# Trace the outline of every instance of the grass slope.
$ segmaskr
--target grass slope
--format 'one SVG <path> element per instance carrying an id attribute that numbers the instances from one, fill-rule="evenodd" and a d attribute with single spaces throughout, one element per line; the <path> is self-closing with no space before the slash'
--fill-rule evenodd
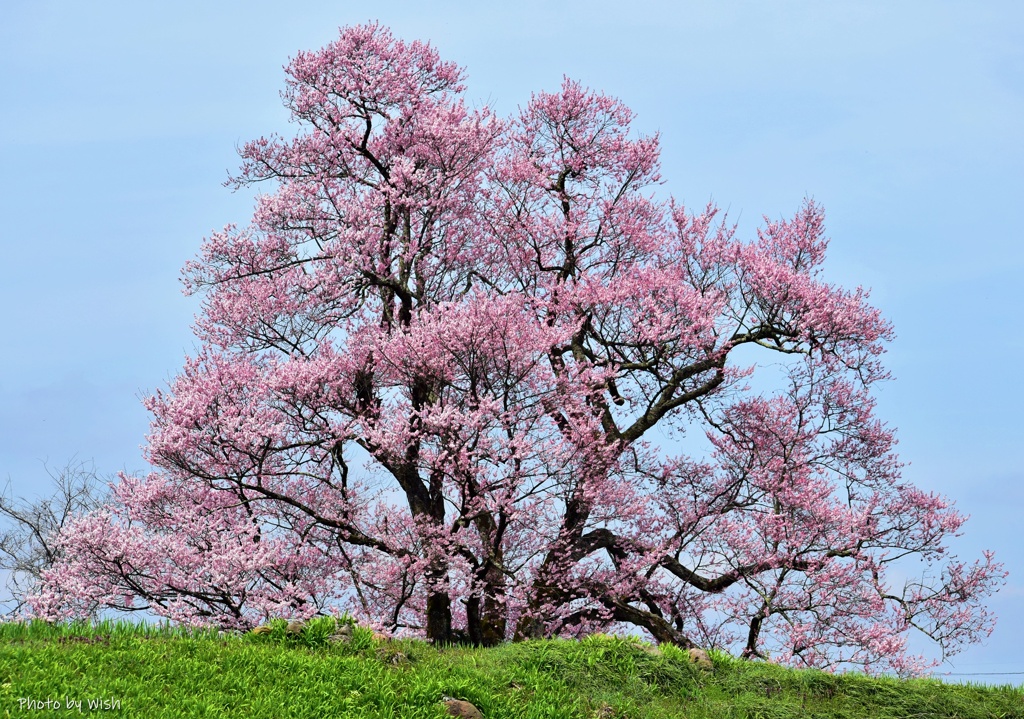
<path id="1" fill-rule="evenodd" d="M 327 638 L 336 629 L 333 618 L 312 621 L 299 637 L 287 634 L 284 622 L 274 622 L 270 634 L 230 637 L 211 632 L 115 624 L 52 626 L 41 623 L 0 625 L 0 716 L 69 716 L 79 713 L 152 719 L 187 717 L 304 718 L 323 717 L 444 719 L 443 695 L 471 701 L 487 719 L 683 718 L 920 718 L 1024 718 L 1024 689 L 946 684 L 932 680 L 900 680 L 787 669 L 713 653 L 714 670 L 700 670 L 673 646 L 655 650 L 636 642 L 599 635 L 582 641 L 533 641 L 488 649 L 438 648 L 413 640 L 383 641 L 358 626 L 347 644 L 333 644 Z"/>

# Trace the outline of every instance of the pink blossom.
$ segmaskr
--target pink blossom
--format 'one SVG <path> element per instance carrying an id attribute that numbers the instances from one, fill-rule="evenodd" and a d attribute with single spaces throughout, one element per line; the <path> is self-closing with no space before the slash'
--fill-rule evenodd
<path id="1" fill-rule="evenodd" d="M 660 182 L 658 139 L 631 131 L 632 113 L 623 103 L 566 79 L 554 93 L 535 93 L 516 117 L 504 121 L 463 103 L 462 71 L 425 43 L 397 41 L 383 26 L 347 27 L 323 50 L 300 53 L 288 64 L 284 101 L 300 129 L 293 138 L 265 137 L 245 144 L 235 186 L 265 183 L 250 226 L 213 233 L 184 272 L 185 289 L 204 297 L 195 330 L 203 346 L 170 385 L 145 401 L 153 416 L 146 452 L 157 471 L 145 478 L 123 477 L 109 506 L 74 521 L 61 535 L 62 558 L 48 573 L 32 607 L 39 616 L 64 619 L 107 607 L 151 611 L 178 622 L 249 626 L 266 618 L 346 611 L 386 632 L 492 644 L 508 639 L 636 628 L 654 639 L 813 666 L 920 673 L 931 660 L 906 654 L 912 630 L 933 638 L 943 659 L 989 634 L 995 621 L 983 604 L 1006 576 L 990 554 L 972 565 L 947 556 L 947 541 L 964 523 L 949 500 L 923 492 L 902 480 L 894 431 L 874 416 L 873 384 L 888 377 L 880 359 L 893 330 L 859 287 L 851 292 L 825 281 L 826 240 L 822 207 L 808 200 L 790 220 L 767 220 L 754 241 L 744 243 L 712 204 L 696 212 L 653 194 Z M 745 382 L 756 369 L 736 359 L 744 346 L 783 366 L 785 379 L 775 391 L 755 392 Z M 688 430 L 707 436 L 711 453 L 689 457 L 657 435 Z M 897 586 L 890 565 L 921 561 L 925 577 Z"/>

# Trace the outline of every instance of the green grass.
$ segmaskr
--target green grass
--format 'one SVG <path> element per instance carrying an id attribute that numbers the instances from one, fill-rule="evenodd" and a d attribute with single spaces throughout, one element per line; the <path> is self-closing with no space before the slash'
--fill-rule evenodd
<path id="1" fill-rule="evenodd" d="M 67 709 L 66 700 L 82 701 L 82 713 L 89 713 L 89 700 L 109 700 L 108 709 L 94 709 L 94 715 L 159 719 L 165 717 L 319 718 L 324 717 L 441 719 L 448 716 L 440 698 L 447 695 L 473 702 L 487 719 L 626 718 L 811 718 L 1024 718 L 1024 689 L 947 684 L 932 680 L 902 680 L 784 669 L 770 664 L 746 662 L 713 653 L 714 671 L 701 671 L 672 646 L 654 652 L 634 641 L 599 636 L 580 641 L 534 641 L 489 649 L 437 648 L 416 640 L 381 641 L 359 627 L 348 644 L 331 644 L 327 638 L 336 629 L 333 618 L 312 621 L 300 636 L 288 635 L 281 620 L 268 635 L 220 636 L 215 632 L 113 623 L 53 626 L 42 623 L 0 625 L 0 717 L 77 715 L 77 706 Z M 60 701 L 60 710 L 26 703 L 20 699 Z"/>

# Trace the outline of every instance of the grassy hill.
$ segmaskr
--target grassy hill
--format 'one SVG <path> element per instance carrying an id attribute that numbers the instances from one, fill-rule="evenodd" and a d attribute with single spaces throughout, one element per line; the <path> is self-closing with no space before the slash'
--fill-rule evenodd
<path id="1" fill-rule="evenodd" d="M 312 621 L 298 636 L 287 633 L 284 622 L 275 622 L 269 634 L 237 636 L 120 624 L 53 626 L 40 623 L 0 625 L 0 716 L 71 716 L 79 713 L 152 719 L 184 717 L 306 718 L 345 717 L 368 719 L 391 717 L 441 719 L 449 716 L 445 696 L 472 702 L 486 719 L 598 718 L 830 718 L 1024 718 L 1024 689 L 945 684 L 932 680 L 903 680 L 791 670 L 712 653 L 713 669 L 700 669 L 675 647 L 656 648 L 602 635 L 579 641 L 534 641 L 489 649 L 437 648 L 416 640 L 387 641 L 358 626 L 344 643 L 327 640 L 336 628 L 331 618 Z"/>

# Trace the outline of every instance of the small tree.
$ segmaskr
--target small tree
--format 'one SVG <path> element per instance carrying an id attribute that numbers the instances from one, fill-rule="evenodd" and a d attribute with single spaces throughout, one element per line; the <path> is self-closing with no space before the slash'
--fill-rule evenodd
<path id="1" fill-rule="evenodd" d="M 874 418 L 870 387 L 887 376 L 879 358 L 892 330 L 859 290 L 847 292 L 820 277 L 827 244 L 821 208 L 808 200 L 791 221 L 767 221 L 754 242 L 742 243 L 712 205 L 697 212 L 657 199 L 658 139 L 631 135 L 628 107 L 567 79 L 555 93 L 539 93 L 510 121 L 464 107 L 461 70 L 424 44 L 399 42 L 379 25 L 346 28 L 331 46 L 292 59 L 283 99 L 303 132 L 248 142 L 235 187 L 270 182 L 275 191 L 259 198 L 251 226 L 213 234 L 185 272 L 187 291 L 206 293 L 196 331 L 204 346 L 169 388 L 147 400 L 154 417 L 147 455 L 159 472 L 145 479 L 124 478 L 110 513 L 92 515 L 62 533 L 65 556 L 34 604 L 43 616 L 67 616 L 83 601 L 147 607 L 175 619 L 246 625 L 274 613 L 310 614 L 342 606 L 385 629 L 489 645 L 511 638 L 581 634 L 617 626 L 637 627 L 659 641 L 736 649 L 743 654 L 826 667 L 845 662 L 913 671 L 924 665 L 905 654 L 906 633 L 915 626 L 937 641 L 944 657 L 992 630 L 981 602 L 1005 576 L 989 555 L 971 566 L 945 557 L 945 542 L 964 522 L 947 501 L 902 482 L 892 431 Z M 787 379 L 776 392 L 752 391 L 740 355 L 755 350 L 780 358 Z M 702 429 L 713 450 L 700 460 L 655 442 L 655 430 Z M 895 589 L 885 570 L 910 556 L 937 570 Z"/>
<path id="2" fill-rule="evenodd" d="M 18 616 L 26 606 L 26 598 L 39 589 L 43 572 L 53 567 L 62 556 L 58 534 L 77 517 L 98 509 L 103 503 L 107 493 L 107 484 L 97 476 L 94 468 L 83 462 L 71 462 L 55 472 L 45 468 L 54 486 L 53 494 L 35 501 L 12 496 L 10 482 L 0 496 L 0 517 L 8 527 L 0 532 L 0 569 L 7 571 L 7 589 L 11 597 L 6 616 Z"/>

